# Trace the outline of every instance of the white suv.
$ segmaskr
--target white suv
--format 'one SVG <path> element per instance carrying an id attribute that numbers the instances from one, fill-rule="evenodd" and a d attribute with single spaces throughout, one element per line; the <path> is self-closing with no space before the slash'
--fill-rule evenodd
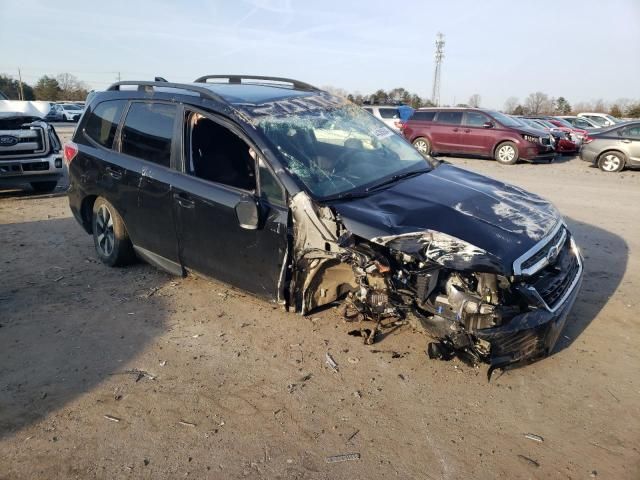
<path id="1" fill-rule="evenodd" d="M 583 113 L 578 113 L 576 116 L 586 118 L 597 124 L 600 127 L 612 126 L 622 121 L 610 115 L 601 113 L 585 112 Z"/>
<path id="2" fill-rule="evenodd" d="M 397 106 L 381 106 L 370 105 L 366 106 L 363 106 L 363 108 L 374 116 L 382 121 L 391 128 L 397 131 L 400 131 L 401 119 L 399 110 Z"/>

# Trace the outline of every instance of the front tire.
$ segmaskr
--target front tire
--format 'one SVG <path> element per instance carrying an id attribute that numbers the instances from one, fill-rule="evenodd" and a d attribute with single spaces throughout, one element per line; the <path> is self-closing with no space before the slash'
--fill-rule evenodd
<path id="1" fill-rule="evenodd" d="M 507 141 L 499 144 L 495 151 L 495 160 L 499 163 L 506 165 L 513 165 L 518 161 L 519 157 L 519 152 L 517 147 L 515 143 Z"/>
<path id="2" fill-rule="evenodd" d="M 95 202 L 93 207 L 92 222 L 92 229 L 95 249 L 100 260 L 111 267 L 122 266 L 132 263 L 135 257 L 134 251 L 123 221 L 116 209 L 106 199 L 99 197 Z"/>
<path id="3" fill-rule="evenodd" d="M 431 145 L 428 139 L 427 139 L 423 137 L 418 137 L 413 141 L 413 145 L 416 150 L 423 155 L 429 155 L 431 152 Z"/>
<path id="4" fill-rule="evenodd" d="M 621 153 L 615 152 L 604 152 L 598 159 L 597 166 L 603 171 L 609 173 L 613 173 L 620 172 L 624 168 L 625 162 L 625 157 Z"/>
<path id="5" fill-rule="evenodd" d="M 56 181 L 47 181 L 45 182 L 31 182 L 30 184 L 34 191 L 38 193 L 49 193 L 55 190 L 58 182 Z"/>

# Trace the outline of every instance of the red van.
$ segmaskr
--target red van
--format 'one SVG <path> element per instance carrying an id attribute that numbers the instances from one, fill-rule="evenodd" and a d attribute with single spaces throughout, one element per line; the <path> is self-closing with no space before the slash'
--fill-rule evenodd
<path id="1" fill-rule="evenodd" d="M 503 164 L 515 164 L 519 159 L 532 162 L 537 161 L 552 162 L 556 155 L 552 138 L 548 132 L 531 128 L 515 118 L 496 111 L 471 108 L 427 108 L 417 110 L 404 125 L 402 133 L 420 153 L 456 154 L 475 155 L 493 158 Z"/>

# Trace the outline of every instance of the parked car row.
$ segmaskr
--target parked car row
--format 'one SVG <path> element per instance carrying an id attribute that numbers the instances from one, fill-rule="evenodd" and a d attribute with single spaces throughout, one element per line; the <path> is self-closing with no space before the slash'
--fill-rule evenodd
<path id="1" fill-rule="evenodd" d="M 50 122 L 62 122 L 66 121 L 73 122 L 77 122 L 81 116 L 84 109 L 83 105 L 72 103 L 51 103 L 50 109 L 44 119 Z"/>
<path id="2" fill-rule="evenodd" d="M 611 172 L 619 171 L 626 166 L 633 167 L 640 163 L 639 121 L 623 122 L 605 114 L 579 114 L 603 118 L 608 117 L 609 126 L 594 128 L 587 117 L 522 116 L 517 117 L 486 109 L 462 108 L 424 108 L 415 111 L 408 121 L 401 124 L 401 133 L 423 154 L 441 154 L 470 155 L 493 158 L 500 163 L 510 165 L 520 160 L 532 162 L 552 162 L 557 155 L 565 153 L 580 154 L 582 159 L 595 164 L 604 171 Z M 588 128 L 578 127 L 587 124 Z"/>

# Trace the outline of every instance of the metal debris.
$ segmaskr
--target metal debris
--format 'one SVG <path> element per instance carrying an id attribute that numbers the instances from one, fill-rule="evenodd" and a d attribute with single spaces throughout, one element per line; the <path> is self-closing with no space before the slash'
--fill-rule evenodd
<path id="1" fill-rule="evenodd" d="M 358 460 L 361 458 L 360 453 L 349 453 L 347 454 L 336 455 L 332 456 L 326 457 L 326 462 L 329 463 L 337 463 L 347 461 Z"/>
<path id="2" fill-rule="evenodd" d="M 536 461 L 530 458 L 520 454 L 518 454 L 518 458 L 519 458 L 531 465 L 536 467 L 536 468 L 540 467 L 540 464 Z"/>
<path id="3" fill-rule="evenodd" d="M 135 369 L 129 369 L 131 370 L 126 370 L 122 372 L 118 372 L 110 374 L 111 375 L 126 374 L 136 375 L 136 379 L 135 381 L 137 382 L 143 378 L 147 378 L 151 380 L 155 380 L 156 378 L 157 377 L 143 370 Z"/>
<path id="4" fill-rule="evenodd" d="M 525 434 L 525 437 L 531 440 L 536 441 L 541 443 L 544 442 L 544 438 L 541 436 L 534 434 L 529 433 Z"/>
<path id="5" fill-rule="evenodd" d="M 197 425 L 194 423 L 182 420 L 181 419 L 178 423 L 185 426 L 194 427 Z"/>
<path id="6" fill-rule="evenodd" d="M 356 430 L 355 432 L 350 435 L 346 442 L 346 443 L 350 443 L 356 436 L 359 432 L 359 430 Z"/>
<path id="7" fill-rule="evenodd" d="M 105 418 L 111 421 L 116 422 L 120 422 L 121 420 L 121 419 L 111 415 L 107 414 L 105 414 L 104 417 Z"/>
<path id="8" fill-rule="evenodd" d="M 326 363 L 334 372 L 338 372 L 338 365 L 330 354 L 330 353 L 327 352 L 326 355 Z"/>

